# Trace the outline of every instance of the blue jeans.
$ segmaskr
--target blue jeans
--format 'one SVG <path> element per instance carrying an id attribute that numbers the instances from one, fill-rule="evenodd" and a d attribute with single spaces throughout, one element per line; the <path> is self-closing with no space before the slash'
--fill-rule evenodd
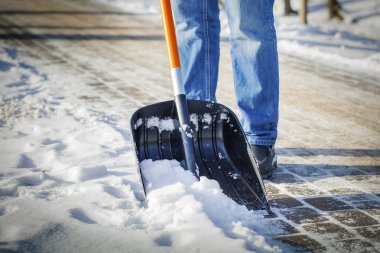
<path id="1" fill-rule="evenodd" d="M 225 6 L 230 30 L 231 52 L 235 92 L 238 104 L 242 114 L 241 122 L 249 143 L 259 145 L 274 145 L 277 137 L 279 91 L 277 45 L 273 14 L 273 6 L 274 0 L 225 0 Z M 218 75 L 220 32 L 220 26 L 218 0 L 172 0 L 172 6 L 175 19 L 178 44 L 182 67 L 181 71 L 186 93 L 189 99 L 216 101 L 215 97 Z"/>

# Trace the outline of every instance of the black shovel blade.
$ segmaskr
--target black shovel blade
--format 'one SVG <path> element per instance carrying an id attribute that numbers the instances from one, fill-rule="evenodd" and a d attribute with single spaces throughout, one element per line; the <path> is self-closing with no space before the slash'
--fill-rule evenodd
<path id="1" fill-rule="evenodd" d="M 269 213 L 269 206 L 266 196 L 265 188 L 252 153 L 245 135 L 237 118 L 231 110 L 221 104 L 195 100 L 188 100 L 188 106 L 193 134 L 196 163 L 199 170 L 199 176 L 205 176 L 218 182 L 224 193 L 239 204 L 244 205 L 250 210 L 266 209 Z M 138 161 L 140 162 L 146 159 L 158 160 L 165 159 L 175 159 L 183 163 L 184 157 L 179 129 L 179 122 L 174 101 L 167 101 L 144 107 L 135 112 L 131 119 L 131 125 Z M 144 179 L 139 168 L 140 174 L 145 191 Z"/>

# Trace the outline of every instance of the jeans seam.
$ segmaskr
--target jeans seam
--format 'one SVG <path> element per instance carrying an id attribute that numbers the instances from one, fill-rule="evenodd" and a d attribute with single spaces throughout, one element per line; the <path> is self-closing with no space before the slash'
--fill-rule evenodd
<path id="1" fill-rule="evenodd" d="M 249 144 L 252 145 L 275 145 L 276 141 L 275 140 L 271 141 L 267 140 L 249 140 Z"/>
<path id="2" fill-rule="evenodd" d="M 210 100 L 211 95 L 210 92 L 211 94 L 210 88 L 211 90 L 210 77 L 210 71 L 209 46 L 209 35 L 207 17 L 207 7 L 208 9 L 207 2 L 209 0 L 204 0 L 203 3 L 203 10 L 204 8 L 203 14 L 204 24 L 205 30 L 204 28 L 205 43 L 206 43 L 205 48 L 205 71 L 206 91 L 206 100 Z"/>

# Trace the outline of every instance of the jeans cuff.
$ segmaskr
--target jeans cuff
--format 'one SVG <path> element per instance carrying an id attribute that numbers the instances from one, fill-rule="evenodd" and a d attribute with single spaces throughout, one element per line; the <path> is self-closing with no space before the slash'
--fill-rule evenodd
<path id="1" fill-rule="evenodd" d="M 250 140 L 250 138 L 248 138 L 248 141 L 250 145 L 256 145 L 271 146 L 275 145 L 276 141 L 276 140 Z"/>

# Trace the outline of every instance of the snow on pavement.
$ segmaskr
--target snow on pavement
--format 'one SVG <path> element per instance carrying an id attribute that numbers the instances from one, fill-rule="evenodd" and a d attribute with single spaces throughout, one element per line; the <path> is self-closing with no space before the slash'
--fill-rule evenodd
<path id="1" fill-rule="evenodd" d="M 72 88 L 80 89 L 75 83 L 58 81 L 59 77 L 41 72 L 25 59 L 21 58 L 16 49 L 2 46 L 1 51 L 1 106 L 0 157 L 2 162 L 0 188 L 1 201 L 0 208 L 0 221 L 1 225 L 0 238 L 11 249 L 23 252 L 66 252 L 74 250 L 82 252 L 92 252 L 96 250 L 111 252 L 120 252 L 121 248 L 133 252 L 230 252 L 232 248 L 237 252 L 257 251 L 262 252 L 279 252 L 280 248 L 262 235 L 266 228 L 259 223 L 264 213 L 249 211 L 224 195 L 216 182 L 203 178 L 199 181 L 190 173 L 183 170 L 177 161 L 144 161 L 142 165 L 148 184 L 148 206 L 145 202 L 138 173 L 136 160 L 127 120 L 118 115 L 112 115 L 78 103 L 69 93 Z M 54 93 L 59 88 L 59 96 Z"/>
<path id="2" fill-rule="evenodd" d="M 1 168 L 0 175 L 0 240 L 2 248 L 24 252 L 229 252 L 275 252 L 292 250 L 271 237 L 282 235 L 280 220 L 263 219 L 264 213 L 248 211 L 224 196 L 216 182 L 202 178 L 197 182 L 191 174 L 182 170 L 176 161 L 143 161 L 143 165 L 148 184 L 148 206 L 144 201 L 129 125 L 129 117 L 136 108 L 153 99 L 151 94 L 143 102 L 138 100 L 142 95 L 128 95 L 122 100 L 115 96 L 118 87 L 105 87 L 101 82 L 88 85 L 90 77 L 101 81 L 101 72 L 88 73 L 84 67 L 71 73 L 77 61 L 88 67 L 111 68 L 110 73 L 130 83 L 137 82 L 147 86 L 148 81 L 155 83 L 161 76 L 150 74 L 159 70 L 153 69 L 147 75 L 152 79 L 147 81 L 140 71 L 129 66 L 120 67 L 118 62 L 107 59 L 96 59 L 83 47 L 71 46 L 68 41 L 46 41 L 59 49 L 56 54 L 75 55 L 68 60 L 70 67 L 63 68 L 65 58 L 44 59 L 45 53 L 40 47 L 33 48 L 33 43 L 16 46 L 10 42 L 0 41 L 0 136 L 1 140 L 0 153 Z M 378 45 L 375 38 L 358 40 L 342 31 L 335 31 L 334 27 L 322 26 L 315 28 L 301 27 L 292 20 L 279 25 L 280 52 L 288 52 L 307 59 L 321 57 L 321 64 L 330 61 L 336 67 L 345 68 L 342 62 L 347 62 L 347 70 L 376 76 Z M 326 192 L 339 184 L 342 188 L 348 183 L 340 177 L 322 178 L 315 179 L 315 185 Z M 307 36 L 320 42 L 332 39 L 339 44 L 349 43 L 350 47 L 342 47 L 338 50 L 329 50 L 330 45 L 300 43 Z M 157 13 L 157 6 L 150 1 L 135 5 L 136 1 L 130 1 L 128 8 L 136 8 L 137 13 L 150 5 L 147 13 Z M 375 184 L 361 183 L 359 187 L 373 193 L 370 197 L 377 201 L 375 194 L 378 189 Z M 98 41 L 90 50 L 105 54 L 102 50 L 110 50 Z M 286 164 L 280 173 L 288 176 L 297 169 Z M 160 100 L 166 90 L 158 89 L 153 92 Z M 290 156 L 282 159 L 294 164 L 297 158 Z M 116 55 L 121 54 L 117 48 L 106 52 Z M 281 192 L 286 192 L 288 185 L 279 184 Z M 317 161 L 324 161 L 325 157 L 316 157 Z M 40 58 L 32 55 L 33 50 L 39 54 Z M 306 188 L 311 185 L 305 182 L 301 186 Z M 351 59 L 351 52 L 355 52 L 355 59 Z M 296 111 L 283 111 L 293 115 Z M 97 91 L 96 84 L 103 89 Z M 325 33 L 326 28 L 334 31 Z M 281 206 L 281 198 L 276 205 Z"/>
<path id="3" fill-rule="evenodd" d="M 297 16 L 285 17 L 280 17 L 282 9 L 277 10 L 277 16 L 276 23 L 278 35 L 278 47 L 280 52 L 293 55 L 305 59 L 329 66 L 333 68 L 338 68 L 358 73 L 363 73 L 377 78 L 380 74 L 380 17 L 378 14 L 380 10 L 380 5 L 378 1 L 374 0 L 348 1 L 339 1 L 343 6 L 344 23 L 336 19 L 329 21 L 327 18 L 326 1 L 319 0 L 308 3 L 308 26 L 299 24 L 299 19 Z M 299 1 L 294 1 L 295 8 L 298 8 Z"/>

